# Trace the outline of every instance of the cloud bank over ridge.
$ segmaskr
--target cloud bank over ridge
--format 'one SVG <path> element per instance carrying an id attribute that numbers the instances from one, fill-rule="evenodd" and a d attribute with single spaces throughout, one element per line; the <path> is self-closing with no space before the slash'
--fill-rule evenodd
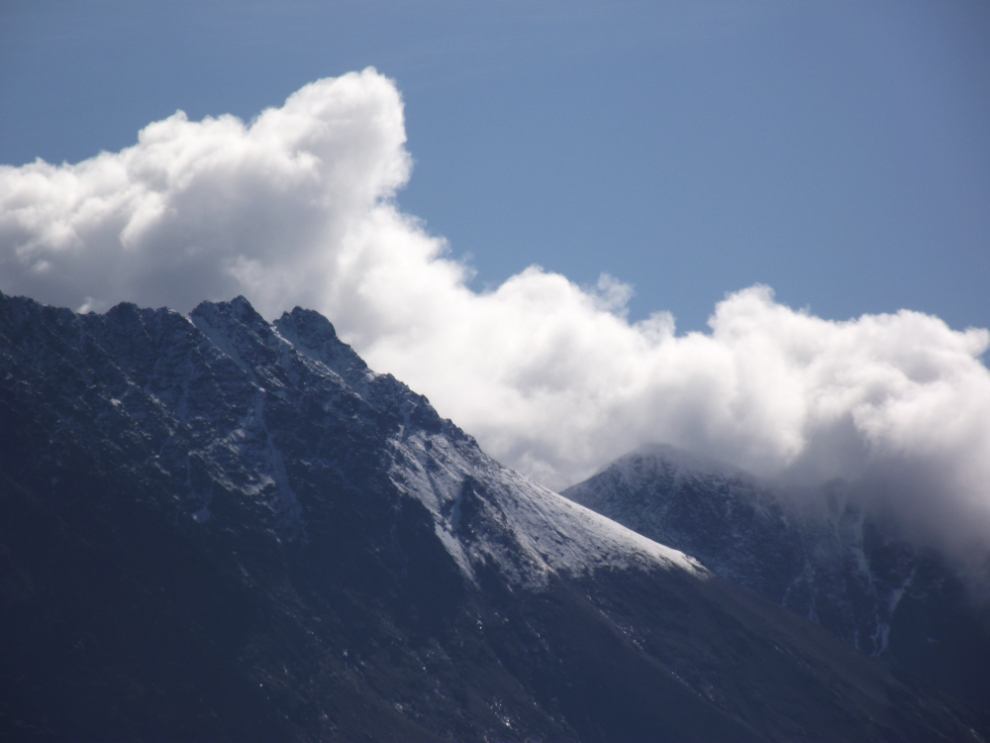
<path id="1" fill-rule="evenodd" d="M 489 453 L 554 488 L 567 486 L 644 442 L 666 442 L 724 459 L 760 475 L 786 477 L 808 484 L 839 477 L 870 483 L 869 491 L 924 535 L 944 544 L 990 544 L 990 373 L 979 357 L 990 344 L 988 330 L 954 331 L 937 318 L 906 310 L 838 323 L 779 305 L 768 287 L 755 286 L 730 295 L 713 309 L 710 332 L 677 336 L 669 313 L 631 324 L 623 313 L 631 288 L 606 276 L 591 290 L 533 266 L 485 293 L 470 289 L 471 268 L 447 257 L 447 245 L 391 201 L 410 176 L 401 97 L 392 81 L 370 69 L 309 84 L 248 124 L 228 115 L 191 123 L 181 111 L 140 131 L 137 145 L 75 164 L 0 166 L 0 290 L 78 309 L 101 311 L 122 300 L 188 311 L 202 299 L 227 299 L 242 293 L 268 318 L 300 304 L 323 312 L 376 370 L 391 372 L 431 398 L 439 411 L 476 436 Z"/>

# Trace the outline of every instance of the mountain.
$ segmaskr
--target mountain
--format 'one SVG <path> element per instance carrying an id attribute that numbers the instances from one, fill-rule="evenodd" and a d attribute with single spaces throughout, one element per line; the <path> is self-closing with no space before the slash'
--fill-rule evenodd
<path id="1" fill-rule="evenodd" d="M 936 551 L 916 546 L 898 535 L 893 525 L 865 513 L 846 497 L 841 483 L 832 483 L 825 490 L 827 513 L 800 512 L 788 506 L 787 496 L 739 469 L 667 446 L 648 446 L 621 458 L 588 480 L 565 490 L 562 494 L 650 538 L 691 554 L 712 570 L 825 627 L 862 652 L 904 668 L 982 707 L 990 697 L 990 607 L 974 602 L 962 580 Z"/>
<path id="2" fill-rule="evenodd" d="M 319 314 L 298 308 L 269 324 L 243 299 L 202 304 L 188 315 L 121 304 L 102 315 L 83 315 L 0 294 L 0 736 L 20 740 L 582 741 L 989 740 L 990 720 L 948 697 L 855 651 L 823 629 L 712 573 L 695 561 L 524 479 L 486 456 L 473 440 L 392 376 L 374 374 Z"/>

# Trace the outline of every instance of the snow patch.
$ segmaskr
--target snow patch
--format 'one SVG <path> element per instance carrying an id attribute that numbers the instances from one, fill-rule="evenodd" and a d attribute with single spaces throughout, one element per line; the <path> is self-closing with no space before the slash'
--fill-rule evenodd
<path id="1" fill-rule="evenodd" d="M 419 500 L 434 516 L 438 536 L 466 576 L 474 580 L 474 565 L 495 561 L 504 575 L 514 576 L 518 582 L 535 587 L 545 586 L 551 574 L 584 575 L 600 569 L 621 569 L 635 566 L 685 570 L 703 579 L 711 574 L 699 562 L 679 551 L 656 543 L 495 463 L 472 445 L 457 445 L 445 436 L 416 431 L 391 441 L 394 454 L 390 477 L 401 493 Z M 488 522 L 494 523 L 500 532 L 463 534 L 461 530 L 461 500 L 480 472 L 486 476 L 476 484 L 481 493 L 475 494 L 487 508 Z M 505 547 L 506 534 L 513 540 L 513 550 Z"/>

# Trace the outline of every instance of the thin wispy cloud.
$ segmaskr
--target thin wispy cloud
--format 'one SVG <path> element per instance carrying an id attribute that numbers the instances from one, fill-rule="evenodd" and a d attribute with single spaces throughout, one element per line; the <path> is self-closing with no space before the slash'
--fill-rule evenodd
<path id="1" fill-rule="evenodd" d="M 371 69 L 310 84 L 248 123 L 227 115 L 194 123 L 179 113 L 143 128 L 135 146 L 76 164 L 0 167 L 0 290 L 82 310 L 103 310 L 122 300 L 188 311 L 202 299 L 227 299 L 242 293 L 268 318 L 299 304 L 322 311 L 377 371 L 389 371 L 430 397 L 439 410 L 478 438 L 489 453 L 552 487 L 563 488 L 644 442 L 667 442 L 733 462 L 757 474 L 809 485 L 836 478 L 869 484 L 870 499 L 899 515 L 909 528 L 943 545 L 990 544 L 990 373 L 980 359 L 990 342 L 988 330 L 954 331 L 936 317 L 909 311 L 835 322 L 777 304 L 769 287 L 755 286 L 729 295 L 713 309 L 709 332 L 677 336 L 673 317 L 662 312 L 632 324 L 623 313 L 632 289 L 609 276 L 590 289 L 534 266 L 484 293 L 470 289 L 471 268 L 449 257 L 446 243 L 396 207 L 393 197 L 411 175 L 401 96 L 392 82 Z"/>

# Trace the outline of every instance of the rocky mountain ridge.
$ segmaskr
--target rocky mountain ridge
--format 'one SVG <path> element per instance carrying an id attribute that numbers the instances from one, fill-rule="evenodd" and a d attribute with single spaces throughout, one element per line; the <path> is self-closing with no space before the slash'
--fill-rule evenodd
<path id="1" fill-rule="evenodd" d="M 202 304 L 188 316 L 123 304 L 102 315 L 84 315 L 0 294 L 0 622 L 0 732 L 18 740 L 543 740 L 547 741 L 726 740 L 983 740 L 990 726 L 980 713 L 852 651 L 816 626 L 713 574 L 691 559 L 525 480 L 484 455 L 473 440 L 393 377 L 373 373 L 318 314 L 298 309 L 269 324 L 244 300 Z"/>

